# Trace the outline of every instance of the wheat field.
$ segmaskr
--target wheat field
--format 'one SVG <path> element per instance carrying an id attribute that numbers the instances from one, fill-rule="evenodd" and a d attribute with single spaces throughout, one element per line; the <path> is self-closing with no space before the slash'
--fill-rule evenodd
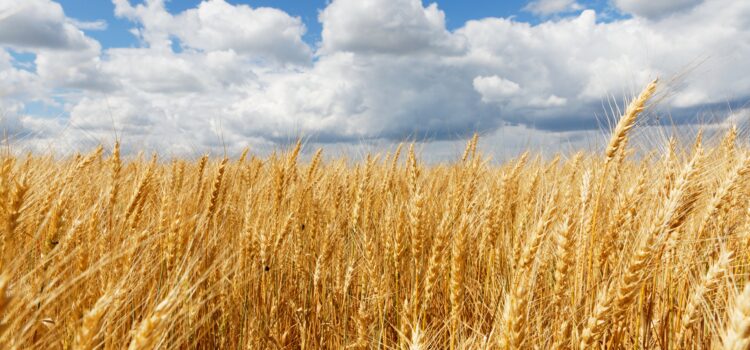
<path id="1" fill-rule="evenodd" d="M 750 270 L 750 150 L 737 141 L 737 128 L 731 128 L 722 139 L 683 145 L 669 138 L 661 149 L 636 158 L 627 136 L 656 87 L 655 81 L 626 107 L 603 153 L 585 152 L 545 158 L 527 153 L 502 164 L 493 163 L 478 150 L 476 137 L 470 140 L 462 157 L 452 163 L 425 165 L 410 145 L 357 161 L 324 158 L 321 149 L 307 163 L 299 160 L 301 145 L 262 158 L 245 153 L 237 159 L 162 160 L 154 156 L 120 157 L 119 145 L 68 158 L 3 153 L 0 164 L 0 272 L 0 346 L 4 349 L 619 349 L 748 349 L 750 345 Z"/>

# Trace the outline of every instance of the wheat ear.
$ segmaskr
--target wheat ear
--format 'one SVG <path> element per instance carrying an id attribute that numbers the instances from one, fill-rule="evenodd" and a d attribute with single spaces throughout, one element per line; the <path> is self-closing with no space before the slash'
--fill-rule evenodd
<path id="1" fill-rule="evenodd" d="M 722 342 L 724 350 L 746 350 L 750 345 L 750 283 L 747 283 L 741 295 L 736 299 L 734 308 L 731 312 Z"/>
<path id="2" fill-rule="evenodd" d="M 646 87 L 639 95 L 638 97 L 629 103 L 624 113 L 621 117 L 616 126 L 611 137 L 605 152 L 607 164 L 611 161 L 625 140 L 629 131 L 633 128 L 639 114 L 644 110 L 646 102 L 652 97 L 656 89 L 658 78 L 649 83 Z"/>
<path id="3" fill-rule="evenodd" d="M 717 286 L 726 273 L 729 265 L 733 258 L 734 254 L 732 251 L 727 251 L 720 254 L 717 260 L 708 270 L 702 279 L 700 284 L 694 290 L 682 315 L 680 328 L 675 339 L 675 345 L 680 346 L 690 326 L 699 320 L 700 315 L 698 307 L 703 300 L 705 295 Z"/>
<path id="4" fill-rule="evenodd" d="M 74 350 L 88 350 L 96 348 L 95 339 L 100 330 L 101 320 L 104 315 L 106 308 L 111 301 L 111 293 L 106 293 L 100 297 L 92 308 L 84 315 L 81 327 L 75 336 Z"/>
<path id="5" fill-rule="evenodd" d="M 128 350 L 156 349 L 161 337 L 168 325 L 170 314 L 177 304 L 178 298 L 181 294 L 178 289 L 174 289 L 170 293 L 163 301 L 159 303 L 149 317 L 143 320 L 137 328 L 129 345 Z"/>

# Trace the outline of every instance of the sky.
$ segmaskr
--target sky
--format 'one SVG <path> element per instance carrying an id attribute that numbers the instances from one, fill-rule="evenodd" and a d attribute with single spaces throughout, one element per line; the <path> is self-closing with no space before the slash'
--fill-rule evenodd
<path id="1" fill-rule="evenodd" d="M 666 123 L 694 129 L 700 123 L 716 129 L 750 120 L 750 2 L 730 0 L 538 0 L 532 1 L 420 0 L 94 0 L 0 0 L 0 127 L 17 150 L 76 152 L 120 139 L 127 151 L 152 151 L 175 156 L 193 156 L 207 152 L 236 154 L 246 147 L 267 151 L 303 136 L 309 143 L 342 150 L 387 147 L 403 140 L 420 140 L 427 155 L 439 159 L 453 157 L 470 134 L 480 132 L 485 146 L 499 157 L 533 146 L 549 152 L 597 145 L 626 100 L 656 77 L 662 82 L 658 103 L 641 122 L 641 131 Z"/>

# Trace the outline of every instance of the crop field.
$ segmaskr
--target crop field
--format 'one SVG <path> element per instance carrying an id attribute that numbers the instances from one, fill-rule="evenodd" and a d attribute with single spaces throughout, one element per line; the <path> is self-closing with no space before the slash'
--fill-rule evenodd
<path id="1" fill-rule="evenodd" d="M 301 145 L 260 158 L 247 151 L 241 157 L 164 160 L 156 156 L 121 156 L 117 145 L 66 158 L 4 151 L 0 159 L 0 349 L 654 349 L 748 349 L 750 339 L 750 180 L 750 150 L 738 140 L 736 127 L 717 139 L 682 144 L 672 138 L 656 151 L 636 156 L 627 136 L 656 88 L 654 81 L 626 107 L 603 152 L 584 152 L 546 157 L 526 153 L 499 165 L 483 155 L 473 137 L 462 157 L 451 163 L 425 164 L 409 144 L 385 154 L 373 154 L 356 161 L 326 157 L 321 149 L 308 161 L 299 160 Z"/>

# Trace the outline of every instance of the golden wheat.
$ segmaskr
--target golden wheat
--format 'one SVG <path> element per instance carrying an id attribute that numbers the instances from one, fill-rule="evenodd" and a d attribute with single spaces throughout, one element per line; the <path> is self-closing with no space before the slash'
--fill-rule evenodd
<path id="1" fill-rule="evenodd" d="M 729 298 L 750 279 L 750 148 L 740 142 L 740 130 L 732 127 L 721 138 L 699 132 L 694 143 L 683 149 L 674 137 L 664 141 L 662 156 L 639 156 L 628 135 L 655 89 L 654 81 L 626 109 L 603 153 L 587 152 L 545 158 L 527 153 L 500 164 L 482 155 L 476 134 L 454 162 L 429 165 L 421 161 L 413 145 L 400 146 L 387 155 L 367 155 L 360 161 L 324 157 L 322 149 L 308 152 L 302 144 L 262 157 L 245 150 L 238 159 L 202 157 L 195 160 L 121 155 L 119 142 L 109 151 L 99 148 L 86 155 L 58 159 L 45 155 L 17 156 L 6 150 L 0 156 L 0 347 L 23 349 L 269 349 L 396 349 L 400 348 L 617 349 L 747 348 L 748 340 L 748 288 L 736 298 Z"/>

